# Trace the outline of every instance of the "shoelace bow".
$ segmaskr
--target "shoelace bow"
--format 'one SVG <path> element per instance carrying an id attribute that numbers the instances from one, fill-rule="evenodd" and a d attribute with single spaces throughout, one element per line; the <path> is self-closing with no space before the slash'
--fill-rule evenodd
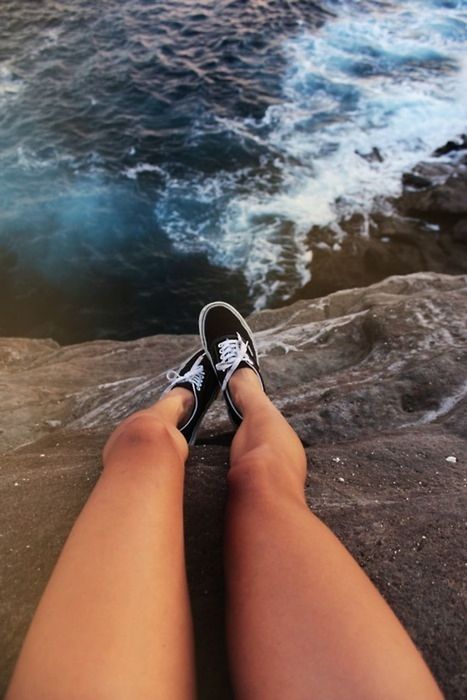
<path id="1" fill-rule="evenodd" d="M 202 364 L 203 356 L 201 355 L 190 369 L 184 374 L 179 374 L 179 372 L 175 370 L 169 370 L 166 375 L 166 377 L 170 383 L 164 393 L 166 393 L 171 390 L 175 386 L 183 382 L 189 382 L 200 392 L 205 376 L 205 370 Z"/>
<path id="2" fill-rule="evenodd" d="M 227 339 L 219 343 L 220 360 L 216 365 L 217 370 L 227 372 L 222 383 L 222 390 L 224 392 L 230 379 L 242 361 L 253 367 L 254 365 L 252 360 L 248 354 L 249 347 L 249 343 L 244 341 L 237 332 L 237 338 Z"/>

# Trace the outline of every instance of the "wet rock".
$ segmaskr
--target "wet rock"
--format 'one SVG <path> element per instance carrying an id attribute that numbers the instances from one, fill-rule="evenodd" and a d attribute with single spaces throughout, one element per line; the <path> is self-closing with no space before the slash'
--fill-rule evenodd
<path id="1" fill-rule="evenodd" d="M 328 227 L 313 227 L 308 234 L 308 244 L 313 253 L 310 265 L 311 279 L 292 296 L 292 301 L 302 298 L 313 298 L 351 287 L 372 284 L 390 275 L 429 271 L 457 274 L 467 274 L 467 254 L 465 249 L 467 212 L 467 155 L 461 154 L 465 147 L 465 139 L 455 147 L 461 153 L 451 160 L 433 161 L 418 164 L 411 172 L 403 175 L 401 196 L 388 200 L 382 199 L 375 201 L 373 210 L 366 216 L 356 214 Z"/>
<path id="2" fill-rule="evenodd" d="M 412 187 L 416 189 L 423 189 L 431 186 L 432 183 L 430 179 L 427 178 L 412 172 L 413 173 L 404 173 L 402 179 L 404 187 Z"/>
<path id="3" fill-rule="evenodd" d="M 357 150 L 356 153 L 361 157 L 369 162 L 381 162 L 385 161 L 380 151 L 377 147 L 373 147 L 369 153 L 363 153 Z"/>
<path id="4" fill-rule="evenodd" d="M 435 150 L 433 154 L 436 158 L 442 156 L 455 152 L 463 150 L 467 150 L 467 135 L 462 135 L 458 141 L 454 141 L 450 140 L 445 144 L 441 147 Z"/>
<path id="5" fill-rule="evenodd" d="M 453 239 L 458 242 L 467 243 L 467 218 L 461 220 L 457 222 L 453 228 Z"/>
<path id="6" fill-rule="evenodd" d="M 407 213 L 407 215 L 426 216 L 430 216 L 431 219 L 445 221 L 447 216 L 458 217 L 467 215 L 467 172 L 457 172 L 449 177 L 444 183 L 433 187 L 431 189 L 420 192 L 405 191 L 398 203 L 399 210 Z"/>
<path id="7" fill-rule="evenodd" d="M 467 343 L 466 317 L 467 277 L 421 273 L 407 276 L 395 276 L 373 286 L 342 291 L 316 300 L 302 300 L 288 307 L 256 313 L 251 318 L 270 395 L 300 435 L 309 456 L 307 499 L 313 510 L 331 526 L 369 574 L 411 632 L 450 700 L 466 696 L 467 680 L 463 657 L 465 596 L 464 527 L 466 505 Z M 49 340 L 0 339 L 0 399 L 1 424 L 0 495 L 2 506 L 0 520 L 1 596 L 0 687 L 3 691 L 29 621 L 68 532 L 100 473 L 100 452 L 111 429 L 126 415 L 153 402 L 161 392 L 169 365 L 176 366 L 199 342 L 194 336 L 155 336 L 128 342 L 98 341 L 62 347 Z M 187 562 L 199 656 L 200 699 L 229 698 L 229 686 L 223 627 L 222 529 L 231 428 L 221 401 L 212 407 L 187 465 L 185 504 Z"/>

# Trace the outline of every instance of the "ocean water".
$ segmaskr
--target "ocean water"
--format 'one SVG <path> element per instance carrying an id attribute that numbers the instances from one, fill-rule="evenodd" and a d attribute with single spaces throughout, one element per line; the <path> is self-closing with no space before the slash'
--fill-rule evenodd
<path id="1" fill-rule="evenodd" d="M 199 306 L 218 297 L 229 300 L 245 311 L 284 302 L 309 280 L 311 257 L 306 235 L 313 226 L 333 226 L 339 241 L 339 218 L 359 212 L 365 221 L 384 196 L 398 194 L 402 173 L 467 129 L 467 0 L 325 0 L 319 3 L 297 0 L 173 0 L 164 3 L 153 0 L 21 0 L 1 0 L 0 17 L 0 335 L 50 336 L 67 343 L 94 337 L 131 338 L 151 333 L 193 331 Z M 370 158 L 376 148 L 381 157 Z"/>

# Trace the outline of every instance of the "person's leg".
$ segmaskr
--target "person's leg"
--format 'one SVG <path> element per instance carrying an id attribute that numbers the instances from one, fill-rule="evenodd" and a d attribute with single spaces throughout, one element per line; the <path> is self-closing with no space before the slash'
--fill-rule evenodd
<path id="1" fill-rule="evenodd" d="M 188 390 L 176 388 L 151 408 L 134 414 L 124 421 L 109 438 L 103 453 L 103 472 L 69 536 L 34 616 L 7 693 L 7 700 L 153 700 L 157 698 L 187 700 L 195 695 L 192 625 L 185 572 L 182 511 L 184 464 L 188 452 L 186 440 L 175 427 L 188 412 L 193 399 Z"/>
<path id="2" fill-rule="evenodd" d="M 230 379 L 230 391 L 244 418 L 232 444 L 227 513 L 226 554 L 228 643 L 234 686 L 238 700 L 351 700 L 439 700 L 442 696 L 422 658 L 391 610 L 352 557 L 327 527 L 309 511 L 304 496 L 306 457 L 298 437 L 260 388 L 258 380 L 250 369 L 240 369 Z"/>

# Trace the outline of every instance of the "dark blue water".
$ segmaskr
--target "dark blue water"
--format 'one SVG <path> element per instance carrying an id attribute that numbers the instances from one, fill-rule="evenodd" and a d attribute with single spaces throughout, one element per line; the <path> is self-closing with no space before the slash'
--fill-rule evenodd
<path id="1" fill-rule="evenodd" d="M 94 337 L 130 338 L 153 333 L 193 331 L 200 306 L 216 297 L 231 301 L 244 311 L 284 301 L 308 279 L 311 254 L 305 243 L 306 232 L 315 224 L 327 225 L 346 210 L 366 212 L 376 194 L 393 192 L 401 172 L 467 124 L 462 54 L 467 34 L 466 2 L 324 2 L 320 5 L 303 0 L 212 1 L 86 0 L 1 0 L 0 17 L 0 335 L 50 336 L 67 343 Z M 375 147 L 393 154 L 381 168 L 354 154 Z"/>

